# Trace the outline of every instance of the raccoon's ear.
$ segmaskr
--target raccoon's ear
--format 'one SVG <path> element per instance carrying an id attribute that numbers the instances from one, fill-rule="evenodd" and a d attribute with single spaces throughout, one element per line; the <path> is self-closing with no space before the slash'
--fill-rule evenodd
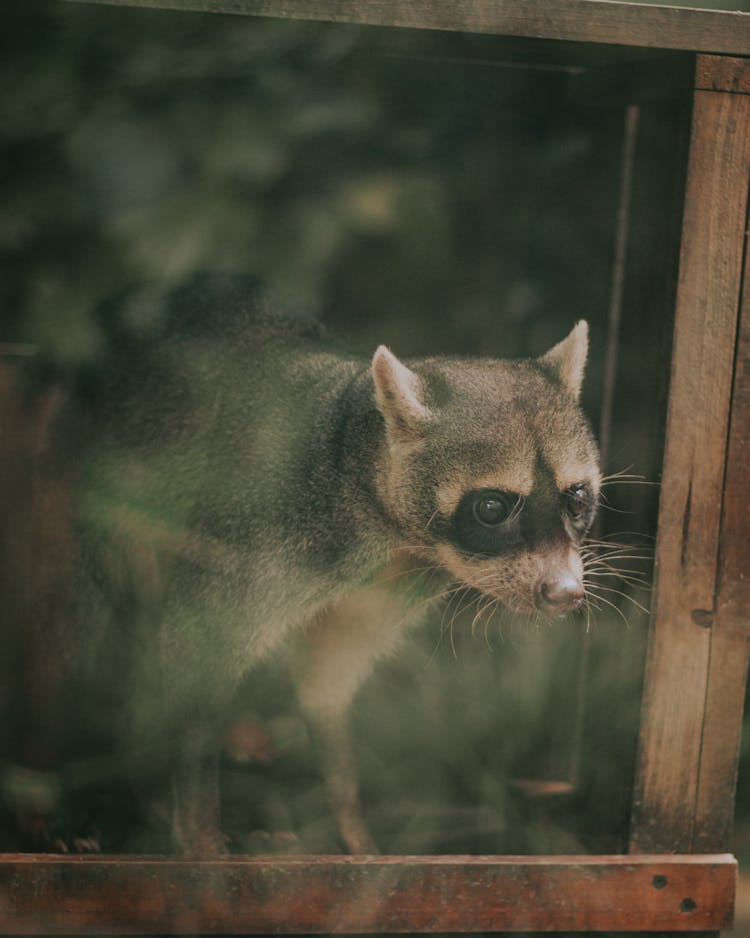
<path id="1" fill-rule="evenodd" d="M 414 439 L 420 437 L 433 415 L 422 399 L 423 392 L 421 379 L 400 361 L 382 344 L 375 352 L 372 362 L 372 370 L 377 405 L 385 420 L 388 431 L 395 437 L 401 440 Z"/>
<path id="2" fill-rule="evenodd" d="M 540 363 L 553 372 L 562 385 L 566 388 L 575 399 L 579 399 L 583 380 L 588 350 L 588 323 L 584 320 L 580 320 L 573 328 L 567 337 L 556 345 L 539 359 Z"/>

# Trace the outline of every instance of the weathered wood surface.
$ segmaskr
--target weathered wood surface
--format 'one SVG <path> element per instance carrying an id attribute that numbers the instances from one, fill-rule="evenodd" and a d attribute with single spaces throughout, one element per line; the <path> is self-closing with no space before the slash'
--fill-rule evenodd
<path id="1" fill-rule="evenodd" d="M 696 66 L 695 87 L 700 90 L 722 91 L 743 94 L 750 94 L 750 71 L 747 60 L 743 58 L 729 57 L 718 58 L 713 56 L 699 55 L 696 58 Z"/>
<path id="2" fill-rule="evenodd" d="M 696 931 L 726 927 L 731 923 L 737 864 L 727 855 L 680 857 L 445 857 L 263 857 L 196 862 L 169 858 L 65 857 L 13 855 L 0 864 L 0 931 L 4 933 L 145 933 L 200 934 L 476 932 L 561 930 L 565 931 L 658 930 Z"/>
<path id="3" fill-rule="evenodd" d="M 747 594 L 740 595 L 748 564 L 747 533 L 748 463 L 745 455 L 748 426 L 746 377 L 738 373 L 733 402 L 733 376 L 750 174 L 750 97 L 743 94 L 698 90 L 695 95 L 678 289 L 667 431 L 657 544 L 653 626 L 644 692 L 640 753 L 632 818 L 631 849 L 636 852 L 725 849 L 729 838 L 746 669 L 745 638 L 738 634 L 738 621 L 748 615 Z M 706 58 L 700 64 L 701 81 L 723 81 L 726 63 Z M 747 63 L 739 81 L 747 80 Z M 722 501 L 726 474 L 727 500 Z"/>
<path id="4" fill-rule="evenodd" d="M 717 612 L 726 623 L 727 628 L 750 636 L 750 237 L 746 245 L 744 276 L 741 299 L 741 311 L 737 345 L 727 471 L 725 485 L 721 553 L 721 587 Z"/>
<path id="5" fill-rule="evenodd" d="M 397 0 L 81 0 L 117 5 L 254 15 L 387 26 L 409 27 L 670 49 L 677 49 L 750 56 L 750 14 L 737 11 L 722 11 L 656 6 L 612 0 L 501 0 L 411 0 L 407 3 Z"/>
<path id="6" fill-rule="evenodd" d="M 747 240 L 735 368 L 720 545 L 719 584 L 711 647 L 711 656 L 706 704 L 706 726 L 702 748 L 700 781 L 696 809 L 696 827 L 693 844 L 695 850 L 714 849 L 717 843 L 729 843 L 731 831 L 738 764 L 738 751 L 743 719 L 743 691 L 747 674 L 750 627 L 750 240 Z"/>

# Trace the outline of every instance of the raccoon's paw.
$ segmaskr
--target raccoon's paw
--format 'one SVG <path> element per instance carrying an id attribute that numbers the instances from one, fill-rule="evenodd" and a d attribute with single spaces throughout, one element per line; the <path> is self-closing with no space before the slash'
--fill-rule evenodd
<path id="1" fill-rule="evenodd" d="M 380 852 L 366 825 L 357 811 L 356 813 L 339 814 L 339 827 L 341 836 L 349 853 L 353 855 L 367 854 L 378 855 Z"/>
<path id="2" fill-rule="evenodd" d="M 61 837 L 55 837 L 51 839 L 50 844 L 51 852 L 65 854 L 92 854 L 101 852 L 101 845 L 98 836 L 79 836 L 72 837 L 69 841 Z"/>
<path id="3" fill-rule="evenodd" d="M 72 843 L 72 852 L 79 854 L 101 853 L 101 844 L 98 834 L 92 834 L 87 836 L 81 836 L 73 838 Z"/>
<path id="4" fill-rule="evenodd" d="M 82 831 L 78 835 L 62 834 L 54 816 L 36 813 L 19 813 L 16 817 L 16 824 L 22 840 L 22 847 L 33 852 L 63 854 L 84 854 L 101 852 L 100 833 L 94 829 Z"/>

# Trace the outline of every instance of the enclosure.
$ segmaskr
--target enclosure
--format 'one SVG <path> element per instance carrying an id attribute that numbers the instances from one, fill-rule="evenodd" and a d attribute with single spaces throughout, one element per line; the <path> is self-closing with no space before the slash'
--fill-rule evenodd
<path id="1" fill-rule="evenodd" d="M 746 274 L 750 123 L 750 15 L 577 0 L 464 4 L 187 2 L 121 4 L 53 4 L 9 14 L 5 127 L 8 207 L 0 225 L 3 247 L 3 486 L 2 583 L 25 576 L 22 558 L 39 559 L 41 516 L 54 514 L 55 445 L 45 437 L 45 415 L 58 387 L 83 384 L 154 335 L 191 290 L 207 291 L 219 307 L 237 287 L 300 318 L 319 319 L 364 355 L 383 341 L 401 355 L 448 353 L 525 357 L 542 353 L 585 317 L 593 337 L 583 400 L 600 440 L 606 497 L 595 537 L 620 574 L 585 618 L 542 627 L 449 606 L 363 689 L 352 718 L 366 812 L 384 857 L 343 857 L 316 774 L 310 741 L 278 669 L 254 680 L 238 710 L 238 725 L 262 726 L 272 754 L 225 761 L 223 783 L 234 856 L 206 861 L 165 858 L 162 838 L 130 817 L 109 789 L 107 760 L 71 762 L 62 778 L 73 796 L 119 818 L 101 857 L 7 853 L 0 863 L 0 929 L 7 933 L 650 932 L 716 932 L 731 922 L 736 868 L 730 843 L 747 662 L 750 291 Z M 30 764 L 17 686 L 6 677 L 4 790 L 24 788 L 16 767 Z M 17 681 L 44 684 L 43 664 L 19 664 L 15 635 L 4 635 L 4 652 Z M 274 829 L 294 836 L 274 843 Z"/>

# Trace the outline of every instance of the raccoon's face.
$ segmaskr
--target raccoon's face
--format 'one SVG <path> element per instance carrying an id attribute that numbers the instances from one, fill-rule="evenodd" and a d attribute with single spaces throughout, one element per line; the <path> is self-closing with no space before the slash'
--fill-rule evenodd
<path id="1" fill-rule="evenodd" d="M 593 521 L 600 493 L 597 446 L 577 401 L 586 357 L 586 325 L 580 323 L 567 339 L 541 359 L 521 362 L 424 361 L 413 372 L 384 350 L 377 352 L 373 367 L 378 403 L 386 422 L 387 449 L 382 472 L 381 496 L 407 544 L 456 578 L 519 611 L 561 615 L 584 604 L 583 569 L 579 547 Z"/>

